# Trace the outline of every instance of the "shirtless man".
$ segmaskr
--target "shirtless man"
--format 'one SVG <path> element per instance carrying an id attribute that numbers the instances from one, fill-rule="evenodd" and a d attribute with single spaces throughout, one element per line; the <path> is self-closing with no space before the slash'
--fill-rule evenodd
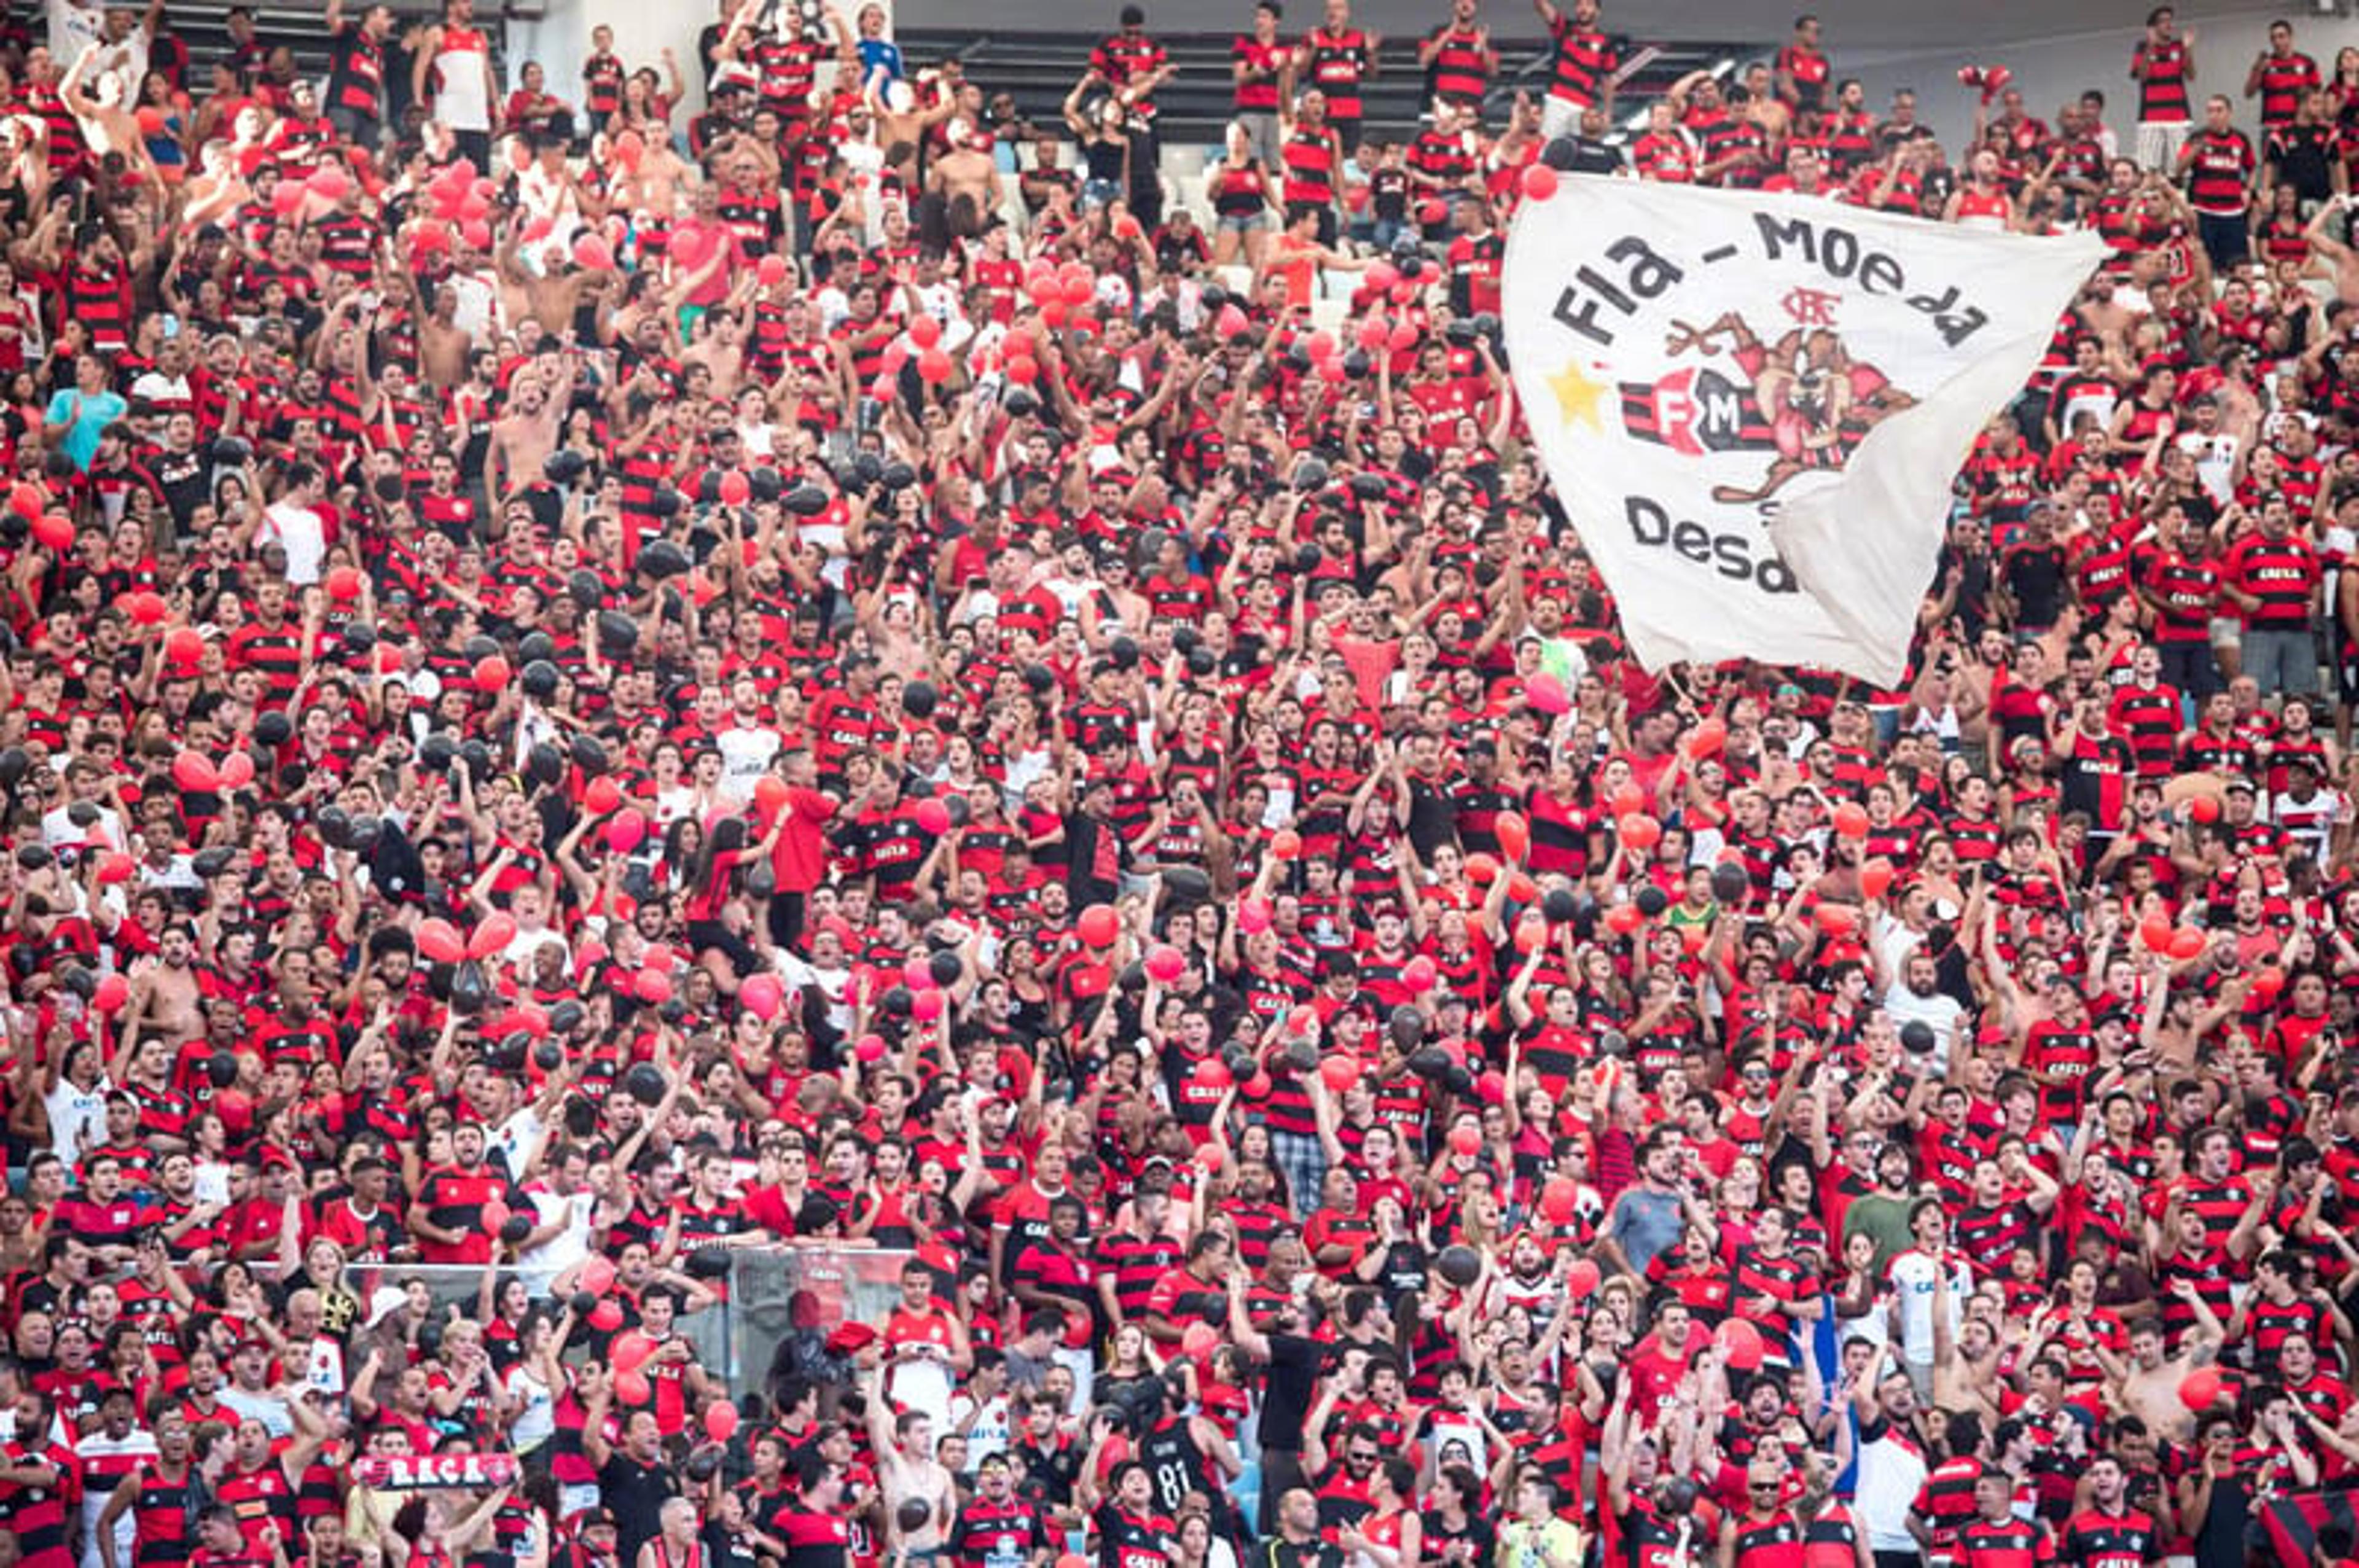
<path id="1" fill-rule="evenodd" d="M 544 461 L 557 445 L 567 400 L 552 382 L 558 376 L 570 377 L 575 367 L 570 355 L 554 362 L 562 369 L 552 369 L 552 361 L 547 356 L 519 370 L 513 380 L 512 412 L 495 421 L 486 462 L 486 490 L 494 497 L 503 496 L 512 488 L 531 482 L 541 471 Z"/>
<path id="2" fill-rule="evenodd" d="M 543 274 L 524 265 L 520 254 L 522 220 L 508 228 L 494 258 L 500 282 L 505 314 L 511 321 L 535 320 L 546 333 L 560 337 L 574 326 L 582 301 L 601 292 L 613 273 L 576 267 Z"/>
<path id="3" fill-rule="evenodd" d="M 998 211 L 1001 196 L 1000 178 L 987 136 L 978 145 L 968 121 L 956 120 L 948 127 L 951 150 L 934 158 L 926 175 L 926 194 L 940 200 L 950 235 L 968 240 L 980 232 L 984 221 Z"/>
<path id="4" fill-rule="evenodd" d="M 195 950 L 192 935 L 185 925 L 173 925 L 161 934 L 156 957 L 131 968 L 131 998 L 122 1027 L 125 1036 L 136 1038 L 142 1031 L 159 1036 L 176 1048 L 201 1036 L 205 1023 L 201 999 L 192 963 Z"/>
<path id="5" fill-rule="evenodd" d="M 455 321 L 460 301 L 457 288 L 447 279 L 437 286 L 430 308 L 416 308 L 413 313 L 417 325 L 419 366 L 424 378 L 431 384 L 445 391 L 462 384 L 466 378 L 469 355 L 473 346 L 472 336 Z"/>
<path id="6" fill-rule="evenodd" d="M 2349 226 L 2344 224 L 2345 240 L 2333 239 L 2327 231 L 2335 217 L 2352 211 L 2352 198 L 2347 194 L 2339 194 L 2322 204 L 2303 232 L 2311 251 L 2310 275 L 2332 277 L 2338 301 L 2346 305 L 2359 305 L 2359 252 L 2348 243 Z"/>
<path id="7" fill-rule="evenodd" d="M 2188 1374 L 2213 1360 L 2222 1339 L 2221 1325 L 2201 1301 L 2190 1280 L 2180 1278 L 2170 1282 L 2170 1292 L 2192 1305 L 2198 1317 L 2180 1356 L 2168 1358 L 2159 1314 L 2135 1323 L 2128 1330 L 2129 1360 L 2125 1364 L 2098 1346 L 2095 1354 L 2109 1374 L 2108 1403 L 2138 1416 L 2158 1438 L 2183 1444 L 2193 1440 L 2194 1418 L 2179 1392 Z"/>

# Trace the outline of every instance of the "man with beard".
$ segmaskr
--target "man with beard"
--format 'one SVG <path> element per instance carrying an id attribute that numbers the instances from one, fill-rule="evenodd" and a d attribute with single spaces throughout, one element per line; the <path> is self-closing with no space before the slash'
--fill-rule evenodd
<path id="1" fill-rule="evenodd" d="M 408 1228 L 419 1243 L 421 1260 L 429 1263 L 468 1263 L 479 1266 L 491 1261 L 493 1239 L 484 1221 L 484 1208 L 495 1199 L 511 1207 L 523 1201 L 504 1172 L 486 1163 L 486 1135 L 482 1125 L 465 1121 L 452 1132 L 454 1162 L 428 1171 L 408 1212 Z"/>
<path id="2" fill-rule="evenodd" d="M 200 1037 L 203 1025 L 201 993 L 193 965 L 195 935 L 185 925 L 174 924 L 161 932 L 154 961 L 133 968 L 132 996 L 122 1024 L 127 1034 L 154 1033 L 176 1046 Z"/>

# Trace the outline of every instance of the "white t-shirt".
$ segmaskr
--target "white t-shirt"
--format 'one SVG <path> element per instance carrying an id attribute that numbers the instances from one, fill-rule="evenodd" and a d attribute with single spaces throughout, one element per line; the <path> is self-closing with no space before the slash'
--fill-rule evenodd
<path id="1" fill-rule="evenodd" d="M 1888 1425 L 1873 1442 L 1863 1442 L 1859 1449 L 1856 1490 L 1854 1506 L 1867 1531 L 1871 1552 L 1906 1553 L 1913 1559 L 1920 1549 L 1907 1527 L 1909 1513 L 1918 1499 L 1929 1471 L 1923 1456 L 1912 1443 L 1898 1437 Z"/>
<path id="2" fill-rule="evenodd" d="M 89 1091 L 79 1089 L 63 1077 L 45 1098 L 45 1109 L 51 1136 L 49 1146 L 71 1166 L 78 1163 L 82 1150 L 104 1144 L 104 1105 L 111 1087 L 103 1074 Z"/>
<path id="3" fill-rule="evenodd" d="M 1895 1256 L 1887 1267 L 1887 1282 L 1898 1308 L 1901 1331 L 1901 1353 L 1907 1360 L 1925 1365 L 1934 1359 L 1932 1304 L 1938 1264 L 1929 1254 L 1912 1248 Z M 1949 1328 L 1953 1337 L 1962 1327 L 1963 1304 L 1973 1292 L 1973 1277 L 1962 1259 L 1952 1259 L 1948 1304 Z"/>
<path id="4" fill-rule="evenodd" d="M 266 508 L 256 539 L 257 544 L 275 540 L 283 546 L 288 557 L 287 577 L 289 583 L 301 588 L 321 581 L 326 545 L 325 521 L 316 510 L 291 505 L 283 500 Z"/>
<path id="5" fill-rule="evenodd" d="M 776 728 L 732 726 L 715 735 L 715 745 L 723 759 L 722 790 L 733 800 L 742 802 L 751 797 L 755 786 L 780 749 L 783 740 Z"/>

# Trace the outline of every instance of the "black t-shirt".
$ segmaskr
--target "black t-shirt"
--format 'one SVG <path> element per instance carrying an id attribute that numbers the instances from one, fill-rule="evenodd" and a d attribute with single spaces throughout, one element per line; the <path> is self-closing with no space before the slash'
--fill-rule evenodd
<path id="1" fill-rule="evenodd" d="M 618 1560 L 625 1563 L 636 1563 L 640 1546 L 659 1533 L 659 1514 L 662 1505 L 679 1491 L 669 1466 L 661 1461 L 645 1465 L 617 1449 L 600 1468 L 598 1478 L 602 1501 L 616 1517 Z"/>
<path id="2" fill-rule="evenodd" d="M 1452 1530 L 1437 1510 L 1428 1509 L 1421 1516 L 1423 1541 L 1427 1559 L 1440 1562 L 1450 1546 L 1462 1543 L 1468 1549 L 1462 1561 L 1479 1568 L 1492 1561 L 1497 1532 L 1490 1519 L 1471 1509 L 1463 1528 Z"/>
<path id="3" fill-rule="evenodd" d="M 1269 1335 L 1270 1360 L 1258 1430 L 1261 1447 L 1299 1453 L 1324 1352 L 1320 1343 L 1299 1336 L 1280 1333 Z"/>

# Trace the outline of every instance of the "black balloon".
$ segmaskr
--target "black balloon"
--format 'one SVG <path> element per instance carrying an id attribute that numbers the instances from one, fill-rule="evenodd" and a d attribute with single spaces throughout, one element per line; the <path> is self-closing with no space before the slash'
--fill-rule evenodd
<path id="1" fill-rule="evenodd" d="M 1473 1249 L 1462 1243 L 1444 1248 L 1436 1260 L 1435 1268 L 1442 1278 L 1453 1286 L 1462 1288 L 1472 1284 L 1481 1272 L 1481 1259 Z"/>
<path id="2" fill-rule="evenodd" d="M 1660 887 L 1648 884 L 1641 887 L 1634 896 L 1634 902 L 1643 914 L 1651 919 L 1659 916 L 1669 906 L 1669 896 Z"/>
<path id="3" fill-rule="evenodd" d="M 897 985 L 885 991 L 879 999 L 879 1007 L 888 1017 L 906 1018 L 911 1015 L 913 998 L 908 987 Z"/>
<path id="4" fill-rule="evenodd" d="M 215 1089 L 227 1089 L 236 1083 L 239 1072 L 239 1064 L 234 1053 L 218 1052 L 210 1057 L 206 1065 L 208 1079 Z"/>
<path id="5" fill-rule="evenodd" d="M 669 540 L 657 539 L 643 546 L 639 552 L 636 562 L 637 569 L 647 576 L 662 580 L 687 573 L 692 565 L 685 551 Z"/>
<path id="6" fill-rule="evenodd" d="M 1570 889 L 1558 885 L 1548 890 L 1541 900 L 1541 909 L 1544 916 L 1550 924 L 1560 925 L 1572 921 L 1578 911 L 1577 900 Z"/>
<path id="7" fill-rule="evenodd" d="M 1416 1049 L 1408 1055 L 1407 1065 L 1413 1075 L 1429 1081 L 1440 1081 L 1452 1064 L 1448 1053 L 1438 1045 L 1425 1044 Z"/>
<path id="8" fill-rule="evenodd" d="M 633 1065 L 624 1076 L 623 1087 L 631 1098 L 644 1106 L 652 1107 L 662 1102 L 667 1087 L 663 1073 L 652 1062 L 642 1062 Z"/>
<path id="9" fill-rule="evenodd" d="M 939 694 L 929 682 L 920 679 L 908 681 L 902 691 L 902 708 L 907 715 L 922 722 L 930 719 L 939 708 Z"/>
<path id="10" fill-rule="evenodd" d="M 1424 1040 L 1426 1022 L 1424 1016 L 1415 1005 L 1404 1002 L 1396 1006 L 1390 1013 L 1387 1027 L 1392 1041 L 1405 1054 L 1415 1053 Z"/>
<path id="11" fill-rule="evenodd" d="M 520 1214 L 511 1214 L 500 1227 L 499 1239 L 505 1244 L 515 1245 L 522 1242 L 530 1235 L 534 1224 L 529 1217 Z"/>
<path id="12" fill-rule="evenodd" d="M 532 1059 L 536 1066 L 544 1073 L 555 1071 L 563 1065 L 564 1055 L 562 1047 L 554 1040 L 543 1040 L 535 1046 L 532 1053 Z"/>
<path id="13" fill-rule="evenodd" d="M 1185 906 L 1200 904 L 1211 897 L 1212 890 L 1209 877 L 1201 870 L 1192 866 L 1174 865 L 1166 868 L 1162 873 L 1162 886 L 1169 900 L 1176 904 Z"/>
<path id="14" fill-rule="evenodd" d="M 1750 891 L 1750 880 L 1743 866 L 1734 862 L 1723 862 L 1714 866 L 1711 874 L 1711 887 L 1713 897 L 1723 904 L 1734 905 L 1744 903 Z"/>
<path id="15" fill-rule="evenodd" d="M 549 1010 L 549 1014 L 552 1034 L 568 1034 L 580 1026 L 585 1015 L 585 1010 L 580 1001 L 571 999 L 558 1001 Z"/>
<path id="16" fill-rule="evenodd" d="M 785 498 L 786 510 L 796 515 L 806 517 L 814 516 L 825 512 L 832 503 L 832 496 L 823 487 L 814 483 L 805 483 L 789 492 Z"/>
<path id="17" fill-rule="evenodd" d="M 928 971 L 937 986 L 946 988 L 956 982 L 963 973 L 963 962 L 955 951 L 942 950 L 934 953 L 928 958 Z"/>
<path id="18" fill-rule="evenodd" d="M 544 741 L 534 743 L 527 754 L 526 771 L 535 782 L 544 785 L 554 785 L 562 778 L 566 764 L 565 752 L 554 741 Z"/>
<path id="19" fill-rule="evenodd" d="M 571 743 L 571 752 L 573 764 L 589 776 L 594 777 L 606 772 L 610 765 L 608 756 L 603 744 L 596 737 L 586 732 L 576 732 Z"/>
<path id="20" fill-rule="evenodd" d="M 481 1013 L 489 1006 L 492 993 L 489 979 L 479 961 L 468 960 L 457 966 L 451 981 L 450 1000 L 452 1008 L 463 1016 L 473 1016 Z"/>
<path id="21" fill-rule="evenodd" d="M 1922 1019 L 1912 1019 L 1903 1024 L 1899 1032 L 1899 1041 L 1907 1051 L 1920 1054 L 1930 1053 L 1937 1046 L 1938 1039 L 1931 1026 Z"/>
<path id="22" fill-rule="evenodd" d="M 526 695 L 537 700 L 545 701 L 556 697 L 561 676 L 556 666 L 545 659 L 537 659 L 526 665 L 520 675 L 520 684 Z"/>
<path id="23" fill-rule="evenodd" d="M 363 622 L 352 622 L 343 628 L 339 640 L 343 649 L 351 654 L 366 654 L 375 646 L 377 640 L 375 631 L 369 623 Z"/>

